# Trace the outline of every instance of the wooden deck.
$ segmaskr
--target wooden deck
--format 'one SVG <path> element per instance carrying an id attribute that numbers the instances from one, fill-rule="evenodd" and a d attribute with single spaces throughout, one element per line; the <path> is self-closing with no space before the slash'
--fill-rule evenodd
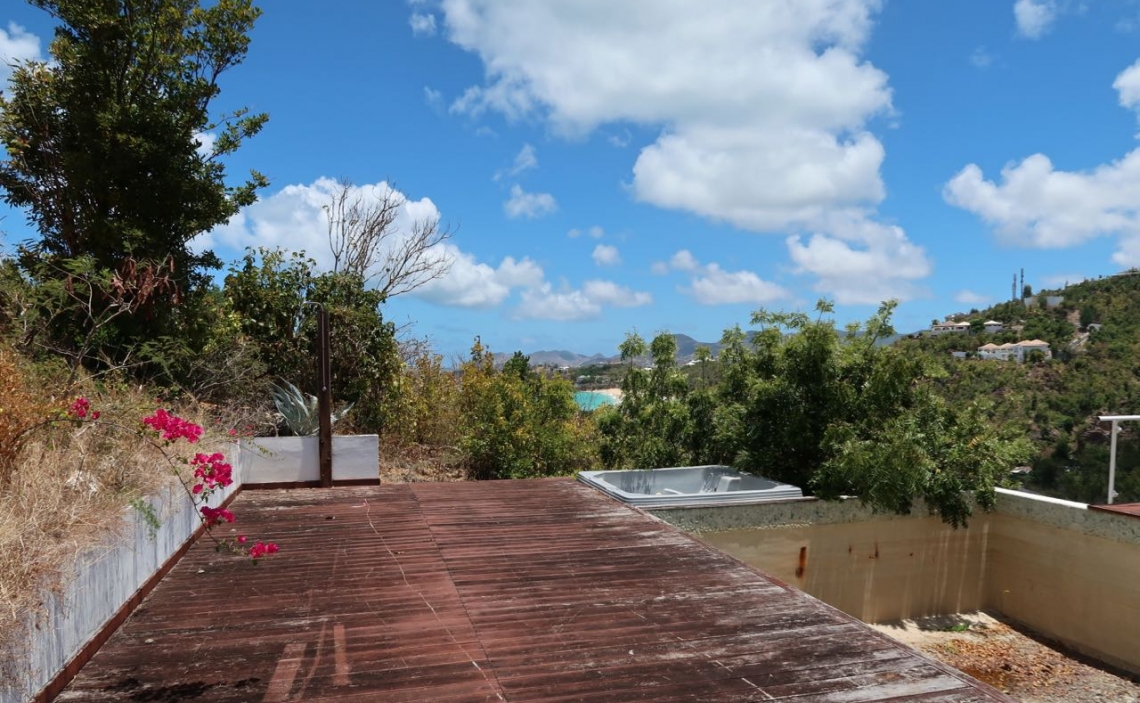
<path id="1" fill-rule="evenodd" d="M 1111 505 L 1105 504 L 1088 505 L 1089 509 L 1098 511 L 1105 512 L 1133 517 L 1140 517 L 1140 503 L 1124 503 Z"/>
<path id="2" fill-rule="evenodd" d="M 1007 700 L 996 692 L 881 635 L 815 599 L 768 578 L 668 526 L 569 480 L 549 480 L 243 492 L 233 506 L 243 532 L 279 542 L 282 553 L 257 565 L 217 554 L 206 540 L 196 544 L 57 699 L 61 701 L 328 701 L 347 702 L 572 701 L 780 701 L 976 703 Z"/>

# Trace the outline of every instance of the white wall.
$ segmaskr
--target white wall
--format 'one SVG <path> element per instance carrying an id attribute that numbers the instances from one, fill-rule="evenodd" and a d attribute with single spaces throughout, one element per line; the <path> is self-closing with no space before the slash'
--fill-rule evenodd
<path id="1" fill-rule="evenodd" d="M 319 480 L 319 442 L 316 436 L 259 438 L 242 441 L 238 465 L 243 482 L 247 484 L 287 483 Z M 333 435 L 333 481 L 379 478 L 378 458 L 379 450 L 379 435 Z"/>
<path id="2" fill-rule="evenodd" d="M 124 510 L 124 531 L 116 535 L 109 535 L 103 544 L 89 548 L 76 557 L 74 569 L 58 594 L 44 592 L 43 612 L 39 617 L 29 616 L 24 656 L 14 662 L 16 681 L 0 681 L 0 703 L 23 703 L 32 699 L 62 670 L 144 584 L 190 537 L 201 523 L 192 501 L 180 485 L 172 484 L 147 500 L 161 524 L 154 531 L 133 507 Z M 235 475 L 233 485 L 210 500 L 209 504 L 216 507 L 241 485 L 240 476 Z"/>

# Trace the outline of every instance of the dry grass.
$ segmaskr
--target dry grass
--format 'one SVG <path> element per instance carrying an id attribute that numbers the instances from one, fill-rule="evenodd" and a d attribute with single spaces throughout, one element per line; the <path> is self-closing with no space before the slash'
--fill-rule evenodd
<path id="1" fill-rule="evenodd" d="M 379 474 L 382 483 L 448 482 L 468 480 L 468 474 L 461 462 L 456 449 L 452 447 L 440 447 L 416 444 L 399 444 L 392 442 L 387 442 L 381 445 L 379 463 Z"/>
<path id="2" fill-rule="evenodd" d="M 5 485 L 16 467 L 17 460 L 24 446 L 30 438 L 31 429 L 60 410 L 60 404 L 44 399 L 31 391 L 29 382 L 17 356 L 10 351 L 0 347 L 0 486 Z"/>
<path id="3" fill-rule="evenodd" d="M 79 423 L 57 419 L 77 392 L 37 400 L 29 391 L 34 381 L 13 363 L 0 368 L 2 388 L 18 391 L 3 395 L 4 413 L 20 419 L 0 426 L 0 432 L 13 432 L 9 427 L 21 427 L 20 446 L 11 452 L 6 479 L 0 482 L 0 680 L 18 655 L 29 616 L 39 613 L 45 594 L 62 587 L 76 556 L 87 547 L 114 540 L 132 501 L 155 492 L 161 486 L 176 479 L 161 451 L 139 435 L 140 419 L 154 411 L 158 401 L 139 389 L 119 389 L 112 392 L 86 393 L 92 409 L 100 411 L 99 421 Z M 204 426 L 219 426 L 218 418 L 208 418 L 202 408 L 177 408 L 177 413 Z M 166 451 L 187 456 L 204 447 L 180 442 Z"/>

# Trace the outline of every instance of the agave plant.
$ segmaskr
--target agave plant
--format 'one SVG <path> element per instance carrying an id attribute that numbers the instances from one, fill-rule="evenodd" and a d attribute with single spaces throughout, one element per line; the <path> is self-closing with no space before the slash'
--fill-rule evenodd
<path id="1" fill-rule="evenodd" d="M 297 436 L 308 436 L 317 434 L 320 423 L 318 400 L 315 396 L 304 393 L 291 383 L 283 380 L 281 386 L 273 382 L 271 392 L 277 409 L 291 433 Z M 331 424 L 336 424 L 353 406 L 353 402 L 331 414 Z"/>

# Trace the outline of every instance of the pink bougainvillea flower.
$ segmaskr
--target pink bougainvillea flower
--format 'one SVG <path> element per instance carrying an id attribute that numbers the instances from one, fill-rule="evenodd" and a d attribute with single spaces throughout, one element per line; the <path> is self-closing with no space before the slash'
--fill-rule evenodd
<path id="1" fill-rule="evenodd" d="M 274 543 L 265 543 L 261 541 L 257 541 L 249 550 L 249 556 L 254 560 L 277 553 L 278 551 L 278 546 Z"/>
<path id="2" fill-rule="evenodd" d="M 243 535 L 241 535 L 236 538 L 236 541 L 240 544 L 245 544 L 247 541 L 247 537 Z"/>
<path id="3" fill-rule="evenodd" d="M 232 466 L 226 462 L 223 453 L 216 453 L 209 455 L 199 453 L 195 454 L 190 464 L 194 471 L 194 476 L 200 480 L 206 489 L 211 491 L 218 487 L 225 487 L 232 484 Z"/>
<path id="4" fill-rule="evenodd" d="M 203 433 L 203 428 L 170 413 L 160 407 L 154 414 L 143 419 L 143 423 L 161 434 L 162 438 L 167 441 L 172 441 L 183 438 L 192 443 L 196 443 Z"/>
<path id="5" fill-rule="evenodd" d="M 84 396 L 79 396 L 73 401 L 68 410 L 69 414 L 76 418 L 83 419 L 87 417 L 89 412 L 89 402 Z"/>
<path id="6" fill-rule="evenodd" d="M 235 518 L 232 512 L 223 508 L 212 508 L 208 506 L 201 506 L 200 511 L 204 518 L 207 528 L 213 527 L 223 521 L 230 523 L 234 522 Z"/>

